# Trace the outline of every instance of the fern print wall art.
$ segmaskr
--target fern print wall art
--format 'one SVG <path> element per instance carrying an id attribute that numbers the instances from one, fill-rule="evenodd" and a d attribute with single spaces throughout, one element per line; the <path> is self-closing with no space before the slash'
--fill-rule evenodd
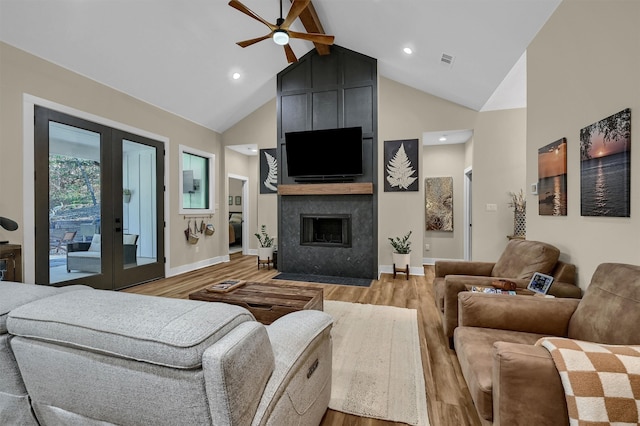
<path id="1" fill-rule="evenodd" d="M 260 193 L 262 194 L 277 193 L 277 180 L 278 166 L 276 148 L 270 149 L 260 149 L 259 156 L 260 154 Z"/>
<path id="2" fill-rule="evenodd" d="M 418 191 L 419 186 L 418 147 L 418 139 L 412 139 L 410 140 L 401 140 L 385 141 L 384 146 L 385 175 L 384 184 L 384 192 Z"/>

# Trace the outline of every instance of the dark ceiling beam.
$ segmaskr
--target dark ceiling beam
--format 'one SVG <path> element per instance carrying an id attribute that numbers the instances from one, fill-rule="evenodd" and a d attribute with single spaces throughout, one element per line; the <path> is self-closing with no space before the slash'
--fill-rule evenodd
<path id="1" fill-rule="evenodd" d="M 299 16 L 300 19 L 305 29 L 308 33 L 312 33 L 325 34 L 325 32 L 320 21 L 318 17 L 315 9 L 311 1 L 308 5 Z M 328 55 L 330 52 L 330 47 L 331 46 L 317 43 L 313 43 L 319 55 Z M 292 2 L 294 0 L 289 0 Z"/>

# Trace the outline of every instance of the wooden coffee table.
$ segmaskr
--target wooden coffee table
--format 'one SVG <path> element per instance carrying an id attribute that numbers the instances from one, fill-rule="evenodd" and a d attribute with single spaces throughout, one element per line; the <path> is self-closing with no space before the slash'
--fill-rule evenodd
<path id="1" fill-rule="evenodd" d="M 241 306 L 249 310 L 258 321 L 266 325 L 287 314 L 301 310 L 323 310 L 323 289 L 304 286 L 249 282 L 244 285 L 226 293 L 220 292 L 212 292 L 205 289 L 189 294 L 189 299 L 213 302 L 222 302 Z"/>

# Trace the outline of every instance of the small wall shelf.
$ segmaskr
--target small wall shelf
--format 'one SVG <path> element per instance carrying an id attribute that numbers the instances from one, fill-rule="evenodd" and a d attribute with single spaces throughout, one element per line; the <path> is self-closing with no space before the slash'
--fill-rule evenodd
<path id="1" fill-rule="evenodd" d="M 278 195 L 340 195 L 373 194 L 373 183 L 369 182 L 363 182 L 361 183 L 338 183 L 316 184 L 304 184 L 282 185 L 278 185 Z"/>

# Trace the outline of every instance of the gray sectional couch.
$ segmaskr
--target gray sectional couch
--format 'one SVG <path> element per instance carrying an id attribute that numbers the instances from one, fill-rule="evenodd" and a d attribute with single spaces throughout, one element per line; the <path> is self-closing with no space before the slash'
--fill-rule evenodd
<path id="1" fill-rule="evenodd" d="M 0 424 L 71 424 L 94 425 L 116 424 L 193 425 L 318 425 L 327 408 L 331 390 L 331 316 L 319 311 L 302 311 L 287 315 L 268 326 L 256 322 L 250 312 L 240 307 L 224 304 L 165 298 L 91 289 L 81 286 L 58 288 L 16 283 L 0 282 L 0 393 Z"/>

